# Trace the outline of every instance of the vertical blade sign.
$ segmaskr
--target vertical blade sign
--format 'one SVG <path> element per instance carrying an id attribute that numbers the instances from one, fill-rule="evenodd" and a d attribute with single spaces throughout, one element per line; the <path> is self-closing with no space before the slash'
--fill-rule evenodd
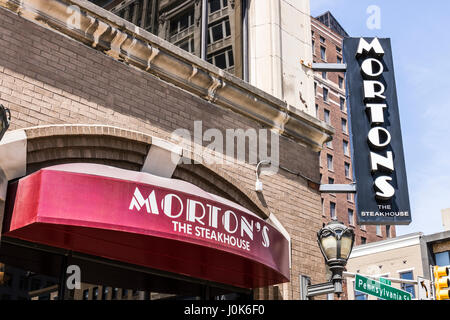
<path id="1" fill-rule="evenodd" d="M 390 39 L 366 38 L 345 38 L 344 43 L 344 54 L 347 65 L 346 81 L 347 91 L 347 100 L 349 104 L 352 136 L 354 170 L 357 186 L 357 195 L 356 200 L 358 224 L 395 225 L 408 225 L 411 221 L 411 217 L 404 157 L 392 55 Z"/>

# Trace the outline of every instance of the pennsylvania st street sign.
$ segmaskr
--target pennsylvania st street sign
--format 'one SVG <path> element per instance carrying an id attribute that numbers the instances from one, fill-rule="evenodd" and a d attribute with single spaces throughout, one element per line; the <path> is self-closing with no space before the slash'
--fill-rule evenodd
<path id="1" fill-rule="evenodd" d="M 366 277 L 356 274 L 355 281 L 355 290 L 371 295 L 384 300 L 411 300 L 411 293 L 392 287 L 388 285 L 375 280 L 370 279 Z"/>

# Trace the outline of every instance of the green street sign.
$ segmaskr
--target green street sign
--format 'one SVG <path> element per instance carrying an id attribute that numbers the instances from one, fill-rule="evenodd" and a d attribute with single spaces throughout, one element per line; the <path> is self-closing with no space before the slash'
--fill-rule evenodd
<path id="1" fill-rule="evenodd" d="M 411 300 L 411 293 L 392 287 L 388 285 L 375 280 L 370 279 L 366 277 L 356 274 L 355 279 L 355 290 L 371 295 L 384 300 Z"/>
<path id="2" fill-rule="evenodd" d="M 391 281 L 387 279 L 383 278 L 379 278 L 379 281 L 384 284 L 391 286 Z"/>

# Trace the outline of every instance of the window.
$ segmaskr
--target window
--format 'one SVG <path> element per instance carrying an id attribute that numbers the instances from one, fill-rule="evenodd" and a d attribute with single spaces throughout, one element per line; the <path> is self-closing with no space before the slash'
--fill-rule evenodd
<path id="1" fill-rule="evenodd" d="M 231 34 L 230 27 L 230 23 L 228 19 L 219 22 L 209 27 L 209 41 L 208 43 L 210 44 L 223 39 L 230 36 Z"/>
<path id="2" fill-rule="evenodd" d="M 337 56 L 337 63 L 340 64 L 342 63 L 342 58 L 339 56 Z"/>
<path id="3" fill-rule="evenodd" d="M 228 0 L 209 0 L 209 13 L 213 13 L 222 9 L 228 6 Z"/>
<path id="4" fill-rule="evenodd" d="M 376 235 L 381 236 L 382 236 L 381 225 L 376 225 Z"/>
<path id="5" fill-rule="evenodd" d="M 341 88 L 343 88 L 343 84 L 344 80 L 343 78 L 339 76 L 338 78 L 338 82 L 339 88 L 343 89 Z"/>
<path id="6" fill-rule="evenodd" d="M 349 193 L 347 193 L 347 201 L 352 202 L 353 202 L 353 194 Z"/>
<path id="7" fill-rule="evenodd" d="M 328 170 L 331 170 L 332 172 L 333 168 L 333 156 L 328 154 L 327 157 L 327 166 Z"/>
<path id="8" fill-rule="evenodd" d="M 330 177 L 328 179 L 328 184 L 334 184 L 334 179 Z"/>
<path id="9" fill-rule="evenodd" d="M 98 300 L 98 295 L 99 291 L 98 287 L 94 287 L 93 290 L 93 300 Z"/>
<path id="10" fill-rule="evenodd" d="M 325 43 L 325 38 L 321 36 L 320 37 L 320 41 L 321 43 Z"/>
<path id="11" fill-rule="evenodd" d="M 346 162 L 344 162 L 344 166 L 345 176 L 347 178 L 351 178 L 350 173 L 350 164 Z"/>
<path id="12" fill-rule="evenodd" d="M 193 38 L 189 38 L 185 40 L 178 44 L 177 45 L 177 46 L 186 51 L 192 53 L 194 53 L 194 40 Z"/>
<path id="13" fill-rule="evenodd" d="M 348 209 L 348 224 L 350 225 L 354 225 L 354 213 L 352 209 Z"/>
<path id="14" fill-rule="evenodd" d="M 318 104 L 315 104 L 315 110 L 317 119 L 319 116 L 319 108 Z"/>
<path id="15" fill-rule="evenodd" d="M 315 54 L 315 42 L 316 41 L 312 40 L 312 50 L 314 56 Z"/>
<path id="16" fill-rule="evenodd" d="M 322 46 L 320 46 L 320 51 L 321 59 L 325 61 L 326 59 L 326 48 Z"/>
<path id="17" fill-rule="evenodd" d="M 83 292 L 83 300 L 88 300 L 89 298 L 89 289 L 85 289 Z"/>
<path id="18" fill-rule="evenodd" d="M 336 204 L 334 202 L 330 202 L 330 216 L 332 219 L 336 218 Z"/>
<path id="19" fill-rule="evenodd" d="M 342 119 L 341 121 L 342 127 L 342 131 L 347 134 L 348 132 L 347 121 L 346 119 Z"/>
<path id="20" fill-rule="evenodd" d="M 193 9 L 181 15 L 170 20 L 170 27 L 169 31 L 171 37 L 172 36 L 188 28 L 194 24 L 194 11 Z"/>
<path id="21" fill-rule="evenodd" d="M 109 293 L 109 288 L 107 286 L 103 286 L 102 291 L 102 300 L 106 300 L 107 299 L 108 291 Z"/>
<path id="22" fill-rule="evenodd" d="M 324 204 L 324 200 L 322 197 L 321 201 L 322 209 L 322 215 L 325 216 Z"/>
<path id="23" fill-rule="evenodd" d="M 328 101 L 328 90 L 327 88 L 323 88 L 323 101 L 326 101 L 324 102 Z"/>
<path id="24" fill-rule="evenodd" d="M 327 72 L 323 71 L 322 73 L 322 77 L 323 79 L 327 79 Z"/>
<path id="25" fill-rule="evenodd" d="M 231 48 L 228 48 L 222 51 L 216 52 L 212 54 L 208 55 L 208 62 L 222 69 L 226 70 L 234 66 L 234 63 L 233 52 Z"/>
<path id="26" fill-rule="evenodd" d="M 115 288 L 112 290 L 112 294 L 111 299 L 113 300 L 117 299 L 119 288 Z"/>
<path id="27" fill-rule="evenodd" d="M 128 289 L 122 289 L 122 298 L 127 298 L 128 296 Z"/>
<path id="28" fill-rule="evenodd" d="M 410 284 L 402 283 L 401 285 L 401 289 L 408 292 L 412 294 L 412 297 L 410 298 L 414 299 L 415 297 L 415 291 L 414 284 Z M 412 269 L 411 271 L 403 272 L 400 273 L 400 277 L 401 279 L 410 280 L 414 280 L 413 273 Z"/>
<path id="29" fill-rule="evenodd" d="M 349 146 L 347 141 L 343 140 L 343 149 L 344 155 L 349 156 Z"/>
<path id="30" fill-rule="evenodd" d="M 345 107 L 345 98 L 340 97 L 340 110 L 344 112 L 345 112 L 346 108 Z"/>
<path id="31" fill-rule="evenodd" d="M 361 242 L 362 246 L 364 244 L 366 244 L 367 240 L 365 237 L 361 237 Z"/>
<path id="32" fill-rule="evenodd" d="M 318 83 L 314 82 L 314 88 L 315 96 L 317 93 L 317 84 Z"/>
<path id="33" fill-rule="evenodd" d="M 447 252 L 436 253 L 435 255 L 436 265 L 441 266 L 445 266 L 450 265 L 450 251 L 445 251 Z"/>
<path id="34" fill-rule="evenodd" d="M 328 124 L 330 124 L 330 111 L 325 109 L 324 112 L 324 121 Z"/>
<path id="35" fill-rule="evenodd" d="M 343 52 L 342 51 L 341 47 L 337 46 L 336 47 L 336 51 L 339 53 Z"/>
<path id="36" fill-rule="evenodd" d="M 387 238 L 391 238 L 390 227 L 390 225 L 386 225 L 386 236 Z"/>

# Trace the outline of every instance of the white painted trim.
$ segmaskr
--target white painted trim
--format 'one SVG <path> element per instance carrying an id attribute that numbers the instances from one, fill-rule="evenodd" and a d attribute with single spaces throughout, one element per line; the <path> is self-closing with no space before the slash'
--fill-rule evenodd
<path id="1" fill-rule="evenodd" d="M 413 271 L 414 273 L 415 267 L 412 267 L 404 269 L 396 270 L 396 272 L 399 276 L 400 278 L 400 273 L 404 273 L 406 272 Z"/>
<path id="2" fill-rule="evenodd" d="M 377 242 L 375 242 L 355 247 L 351 252 L 350 259 L 355 258 L 362 256 L 374 254 L 378 253 L 416 245 L 420 245 L 420 239 L 423 233 L 416 233 L 410 235 L 394 238 Z"/>

